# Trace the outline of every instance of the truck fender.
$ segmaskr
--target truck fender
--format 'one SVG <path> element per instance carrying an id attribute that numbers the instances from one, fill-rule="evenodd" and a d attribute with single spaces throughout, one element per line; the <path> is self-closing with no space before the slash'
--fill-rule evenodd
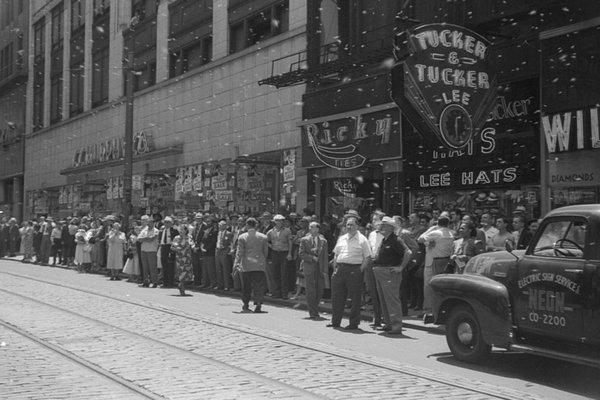
<path id="1" fill-rule="evenodd" d="M 487 344 L 499 347 L 506 347 L 512 343 L 512 331 L 511 312 L 508 292 L 506 287 L 500 283 L 485 277 L 477 275 L 449 274 L 442 274 L 433 277 L 430 282 L 433 294 L 432 304 L 435 324 L 445 324 L 447 317 L 450 313 L 452 308 L 458 304 L 467 304 L 474 312 L 479 322 L 483 339 Z"/>

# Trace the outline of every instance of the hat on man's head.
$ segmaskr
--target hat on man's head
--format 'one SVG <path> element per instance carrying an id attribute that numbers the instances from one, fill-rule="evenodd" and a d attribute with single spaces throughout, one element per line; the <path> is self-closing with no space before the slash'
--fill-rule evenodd
<path id="1" fill-rule="evenodd" d="M 115 221 L 116 219 L 117 218 L 113 215 L 107 215 L 104 219 L 104 221 Z"/>
<path id="2" fill-rule="evenodd" d="M 150 220 L 150 217 L 147 215 L 142 215 L 141 217 L 141 221 L 146 221 Z"/>
<path id="3" fill-rule="evenodd" d="M 273 218 L 274 221 L 281 220 L 285 220 L 285 217 L 284 216 L 280 214 L 276 214 Z"/>
<path id="4" fill-rule="evenodd" d="M 351 218 L 349 217 L 360 219 L 360 213 L 359 215 L 358 211 L 354 210 L 350 209 L 352 210 L 348 210 L 344 216 L 344 218 Z"/>
<path id="5" fill-rule="evenodd" d="M 197 219 L 201 219 L 203 218 L 203 214 L 200 212 L 196 212 L 194 218 Z"/>
<path id="6" fill-rule="evenodd" d="M 526 213 L 527 211 L 525 206 L 521 205 L 518 205 L 513 212 L 513 214 L 516 213 Z"/>
<path id="7" fill-rule="evenodd" d="M 393 226 L 391 227 L 396 228 L 397 227 L 396 222 L 393 218 L 388 216 L 384 216 L 381 220 L 380 222 L 381 226 L 386 225 Z"/>
<path id="8" fill-rule="evenodd" d="M 271 217 L 271 213 L 267 211 L 265 211 L 261 216 L 261 218 L 269 218 Z"/>
<path id="9" fill-rule="evenodd" d="M 170 217 L 168 216 L 164 218 L 164 223 L 170 222 L 168 223 L 173 223 L 173 219 Z"/>

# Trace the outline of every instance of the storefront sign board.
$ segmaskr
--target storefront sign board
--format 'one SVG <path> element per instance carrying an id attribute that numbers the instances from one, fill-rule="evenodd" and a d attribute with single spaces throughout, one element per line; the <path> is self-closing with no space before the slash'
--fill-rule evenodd
<path id="1" fill-rule="evenodd" d="M 555 157 L 551 157 L 549 161 L 549 185 L 555 187 L 572 187 L 595 186 L 600 186 L 600 162 L 598 159 L 598 154 L 591 150 L 581 152 L 560 154 Z"/>
<path id="2" fill-rule="evenodd" d="M 436 146 L 422 140 L 415 132 L 405 129 L 403 147 L 405 151 L 405 181 L 407 188 L 415 189 L 436 188 L 463 188 L 535 183 L 539 182 L 539 137 L 537 133 L 538 85 L 537 80 L 525 80 L 501 85 L 494 105 L 481 132 L 463 148 L 450 150 L 440 145 Z"/>
<path id="3" fill-rule="evenodd" d="M 338 170 L 350 170 L 363 166 L 367 160 L 397 157 L 402 155 L 400 139 L 401 128 L 400 121 L 400 112 L 396 107 L 371 113 L 361 113 L 345 118 L 309 123 L 302 126 L 302 143 L 304 150 L 302 154 L 302 165 L 305 167 L 325 165 Z"/>
<path id="4" fill-rule="evenodd" d="M 486 120 L 496 95 L 497 74 L 492 65 L 490 43 L 485 37 L 461 26 L 443 23 L 422 25 L 412 29 L 399 36 L 400 42 L 396 56 L 403 63 L 395 68 L 395 73 L 401 74 L 400 79 L 393 79 L 392 97 L 402 109 L 409 105 L 414 111 L 407 114 L 412 123 L 425 136 L 449 149 L 460 149 L 466 146 L 479 131 Z"/>
<path id="5" fill-rule="evenodd" d="M 76 151 L 73 157 L 72 167 L 74 168 L 101 163 L 120 159 L 125 157 L 125 145 L 123 137 L 118 137 L 105 140 L 99 143 L 87 146 Z M 133 148 L 134 156 L 148 153 L 152 151 L 152 146 L 151 135 L 143 131 L 134 134 L 133 143 Z"/>

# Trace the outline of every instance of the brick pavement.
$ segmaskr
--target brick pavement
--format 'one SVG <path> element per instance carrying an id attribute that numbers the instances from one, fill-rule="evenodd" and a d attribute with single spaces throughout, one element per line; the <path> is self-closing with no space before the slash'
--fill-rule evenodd
<path id="1" fill-rule="evenodd" d="M 469 381 L 458 377 L 445 376 L 427 370 L 364 356 L 359 360 L 347 352 L 327 346 L 299 341 L 298 339 L 260 329 L 239 326 L 216 319 L 195 316 L 191 319 L 109 299 L 77 291 L 4 275 L 2 287 L 85 316 L 103 321 L 109 324 L 189 352 L 208 360 L 213 360 L 236 369 L 238 375 L 243 371 L 252 371 L 273 382 L 319 396 L 331 398 L 411 398 L 478 399 L 491 397 L 465 388 L 480 389 L 510 398 L 535 398 L 507 389 Z M 144 365 L 164 371 L 178 366 L 169 366 L 169 356 L 164 354 L 156 360 L 150 352 L 134 348 L 135 344 L 128 345 L 126 349 L 129 359 L 118 356 L 125 342 L 121 333 L 89 342 L 84 339 L 95 331 L 92 321 L 82 324 L 79 318 L 64 321 L 67 326 L 72 327 L 74 335 L 83 335 L 78 347 L 58 331 L 47 332 L 48 327 L 41 329 L 35 317 L 15 315 L 11 317 L 42 335 L 58 335 L 62 345 L 92 359 L 100 358 L 99 362 L 107 363 L 121 374 L 139 374 L 131 360 L 144 359 Z M 157 373 L 148 376 L 126 375 L 135 382 L 143 382 L 151 390 L 165 390 L 164 386 L 156 383 Z M 215 383 L 219 388 L 226 387 L 227 382 L 235 382 L 235 377 L 225 371 L 218 374 Z M 190 393 L 195 393 L 197 383 L 185 380 L 173 386 L 185 388 Z M 211 375 L 201 369 L 203 377 Z M 170 394 L 180 395 L 186 390 Z M 6 313 L 2 312 L 0 317 L 5 318 Z M 176 375 L 176 382 L 182 378 Z M 99 348 L 96 343 L 104 343 Z"/>
<path id="2" fill-rule="evenodd" d="M 107 399 L 122 400 L 144 398 L 92 371 L 15 332 L 0 325 L 0 386 L 0 399 Z"/>

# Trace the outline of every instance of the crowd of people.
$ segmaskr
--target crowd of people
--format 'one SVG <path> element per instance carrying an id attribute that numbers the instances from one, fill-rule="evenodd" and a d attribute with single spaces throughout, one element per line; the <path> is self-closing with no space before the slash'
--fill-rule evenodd
<path id="1" fill-rule="evenodd" d="M 331 299 L 332 317 L 328 326 L 340 328 L 344 309 L 350 307 L 348 330 L 359 328 L 361 308 L 367 301 L 373 308 L 372 328 L 392 334 L 402 333 L 402 320 L 411 309 L 425 315 L 431 310 L 431 289 L 428 283 L 433 276 L 444 273 L 461 273 L 470 258 L 482 252 L 504 250 L 508 241 L 514 249 L 525 249 L 539 224 L 536 220 L 528 222 L 524 214 L 516 211 L 510 219 L 483 214 L 480 219 L 457 210 L 397 216 L 389 216 L 377 209 L 366 222 L 355 210 L 348 210 L 344 216 L 327 216 L 321 223 L 315 215 L 273 215 L 267 212 L 257 217 L 201 213 L 179 218 L 157 214 L 143 215 L 124 233 L 119 217 L 112 215 L 71 217 L 56 221 L 50 216 L 24 221 L 19 225 L 16 219 L 3 217 L 0 221 L 0 257 L 21 257 L 24 263 L 71 267 L 83 273 L 103 271 L 113 280 L 120 280 L 123 273 L 143 287 L 177 288 L 183 297 L 190 285 L 206 289 L 241 292 L 243 312 L 261 312 L 265 296 L 283 299 L 304 297 L 310 319 L 320 320 L 319 305 L 323 297 Z M 251 300 L 255 310 L 250 309 Z"/>

